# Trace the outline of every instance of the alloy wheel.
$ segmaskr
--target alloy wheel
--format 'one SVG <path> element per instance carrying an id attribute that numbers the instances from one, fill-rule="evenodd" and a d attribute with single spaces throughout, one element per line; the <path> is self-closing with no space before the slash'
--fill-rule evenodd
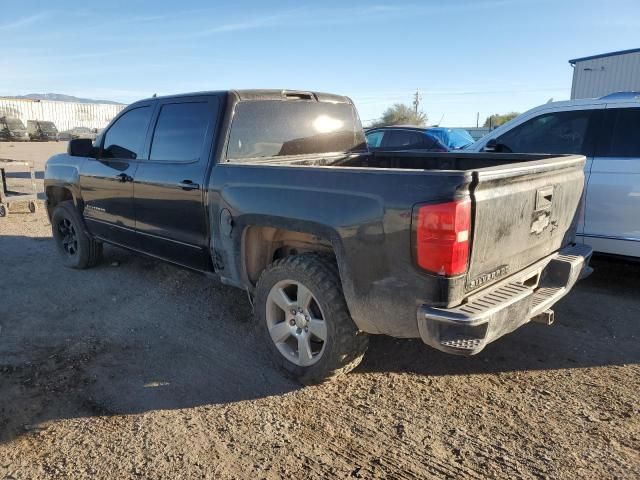
<path id="1" fill-rule="evenodd" d="M 327 338 L 327 326 L 325 317 L 319 304 L 309 289 L 301 283 L 293 280 L 283 280 L 274 285 L 270 291 L 267 300 L 266 317 L 267 327 L 272 340 L 281 354 L 291 362 L 302 367 L 311 366 L 320 360 L 325 349 Z"/>
<path id="2" fill-rule="evenodd" d="M 70 220 L 64 217 L 58 224 L 58 230 L 61 236 L 61 240 L 63 248 L 68 255 L 72 256 L 76 254 L 78 250 L 78 237 L 74 226 Z"/>

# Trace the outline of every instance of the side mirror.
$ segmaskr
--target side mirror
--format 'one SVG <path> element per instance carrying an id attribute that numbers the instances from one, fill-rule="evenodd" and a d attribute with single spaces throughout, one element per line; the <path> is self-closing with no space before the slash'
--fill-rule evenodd
<path id="1" fill-rule="evenodd" d="M 491 138 L 493 139 L 488 140 L 483 149 L 483 151 L 488 152 L 497 152 L 498 150 L 498 144 L 496 138 Z"/>
<path id="2" fill-rule="evenodd" d="M 80 138 L 70 140 L 67 151 L 69 155 L 73 156 L 82 157 L 90 157 L 94 156 L 94 150 L 93 143 L 91 139 Z"/>

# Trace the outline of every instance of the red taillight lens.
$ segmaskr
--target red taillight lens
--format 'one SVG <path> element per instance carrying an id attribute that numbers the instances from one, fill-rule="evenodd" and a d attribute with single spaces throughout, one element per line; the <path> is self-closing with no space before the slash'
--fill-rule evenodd
<path id="1" fill-rule="evenodd" d="M 416 243 L 417 264 L 422 268 L 435 274 L 451 276 L 466 272 L 469 252 L 469 242 L 471 218 L 471 201 L 467 199 L 439 204 L 418 206 L 417 214 Z"/>

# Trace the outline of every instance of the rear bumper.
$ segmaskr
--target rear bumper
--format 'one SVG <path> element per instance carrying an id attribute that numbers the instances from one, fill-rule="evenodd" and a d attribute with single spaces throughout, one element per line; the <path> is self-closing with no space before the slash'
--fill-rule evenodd
<path id="1" fill-rule="evenodd" d="M 466 303 L 452 309 L 444 309 L 425 306 L 418 307 L 417 320 L 421 338 L 427 344 L 444 352 L 461 355 L 472 355 L 478 353 L 489 343 L 514 330 L 533 319 L 550 317 L 548 309 L 571 290 L 577 280 L 588 275 L 591 271 L 588 265 L 592 252 L 591 246 L 583 245 L 575 245 L 561 250 L 533 266 L 478 294 L 471 296 Z"/>

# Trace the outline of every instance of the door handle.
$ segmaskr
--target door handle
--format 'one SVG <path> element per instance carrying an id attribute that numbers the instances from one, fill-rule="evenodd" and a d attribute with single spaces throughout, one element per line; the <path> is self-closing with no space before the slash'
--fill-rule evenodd
<path id="1" fill-rule="evenodd" d="M 192 190 L 196 190 L 200 188 L 199 184 L 192 182 L 194 181 L 188 180 L 183 180 L 179 185 L 182 189 L 187 191 Z"/>
<path id="2" fill-rule="evenodd" d="M 116 176 L 116 177 L 119 181 L 123 183 L 133 181 L 133 178 L 125 173 L 121 173 L 117 175 Z"/>

